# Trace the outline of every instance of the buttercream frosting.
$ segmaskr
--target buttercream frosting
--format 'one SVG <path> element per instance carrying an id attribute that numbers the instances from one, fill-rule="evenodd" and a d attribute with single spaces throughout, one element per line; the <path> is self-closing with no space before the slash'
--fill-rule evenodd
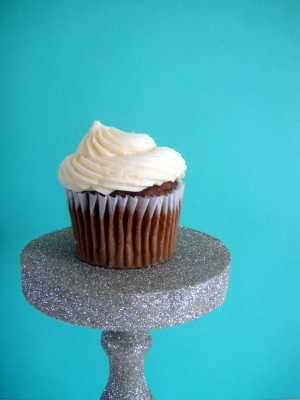
<path id="1" fill-rule="evenodd" d="M 116 128 L 103 126 L 99 121 L 95 121 L 80 143 L 76 152 L 66 157 L 60 165 L 58 179 L 64 187 L 76 192 L 96 191 L 106 195 L 116 190 L 138 192 L 148 187 L 170 181 L 178 181 L 184 177 L 186 168 L 185 161 L 179 153 L 167 147 L 157 147 L 153 139 L 146 134 L 140 134 L 124 132 Z"/>

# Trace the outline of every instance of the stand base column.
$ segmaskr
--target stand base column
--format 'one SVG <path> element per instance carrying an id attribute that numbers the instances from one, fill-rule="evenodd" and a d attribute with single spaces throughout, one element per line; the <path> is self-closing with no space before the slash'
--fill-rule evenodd
<path id="1" fill-rule="evenodd" d="M 147 352 L 150 348 L 151 344 L 151 334 L 147 331 L 138 331 L 134 332 L 128 331 L 103 331 L 101 343 L 109 359 L 110 371 L 108 382 L 100 400 L 154 400 L 146 383 L 144 375 L 144 360 Z"/>

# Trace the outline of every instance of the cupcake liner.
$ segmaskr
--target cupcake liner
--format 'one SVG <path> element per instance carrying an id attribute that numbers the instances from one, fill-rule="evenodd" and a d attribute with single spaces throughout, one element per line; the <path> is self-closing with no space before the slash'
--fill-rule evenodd
<path id="1" fill-rule="evenodd" d="M 133 197 L 128 195 L 124 197 L 118 196 L 113 197 L 109 195 L 103 196 L 98 193 L 86 192 L 78 193 L 67 189 L 66 192 L 77 253 L 80 258 L 89 263 L 100 266 L 119 269 L 126 268 L 141 268 L 160 263 L 171 257 L 175 252 L 179 218 L 184 188 L 184 184 L 180 181 L 177 188 L 166 196 L 162 196 L 145 198 L 137 196 Z"/>

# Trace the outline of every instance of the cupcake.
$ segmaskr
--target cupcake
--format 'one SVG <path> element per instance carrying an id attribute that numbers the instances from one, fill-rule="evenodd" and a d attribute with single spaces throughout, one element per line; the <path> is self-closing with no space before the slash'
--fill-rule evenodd
<path id="1" fill-rule="evenodd" d="M 152 138 L 145 134 L 127 133 L 115 128 L 105 126 L 96 120 L 78 146 L 76 153 L 66 157 L 60 165 L 58 177 L 66 192 L 77 254 L 83 261 L 99 266 L 118 269 L 146 267 L 163 262 L 172 256 L 175 252 L 179 218 L 184 187 L 182 180 L 186 168 L 185 162 L 179 153 L 167 147 L 157 147 Z"/>

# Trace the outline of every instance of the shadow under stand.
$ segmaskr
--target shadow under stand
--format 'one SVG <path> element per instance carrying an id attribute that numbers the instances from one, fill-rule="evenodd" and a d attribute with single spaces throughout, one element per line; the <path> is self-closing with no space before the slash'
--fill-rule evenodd
<path id="1" fill-rule="evenodd" d="M 144 358 L 151 345 L 151 338 L 149 330 L 172 326 L 193 320 L 211 311 L 222 304 L 227 292 L 229 268 L 231 258 L 229 250 L 219 240 L 201 232 L 180 226 L 178 234 L 176 255 L 164 263 L 146 268 L 138 269 L 117 270 L 98 267 L 85 263 L 76 256 L 71 227 L 49 233 L 34 240 L 25 247 L 21 255 L 22 277 L 22 285 L 24 296 L 35 308 L 51 317 L 72 324 L 105 330 L 102 334 L 102 345 L 108 356 L 110 364 L 110 377 L 100 400 L 148 400 L 153 399 L 144 377 Z"/>

